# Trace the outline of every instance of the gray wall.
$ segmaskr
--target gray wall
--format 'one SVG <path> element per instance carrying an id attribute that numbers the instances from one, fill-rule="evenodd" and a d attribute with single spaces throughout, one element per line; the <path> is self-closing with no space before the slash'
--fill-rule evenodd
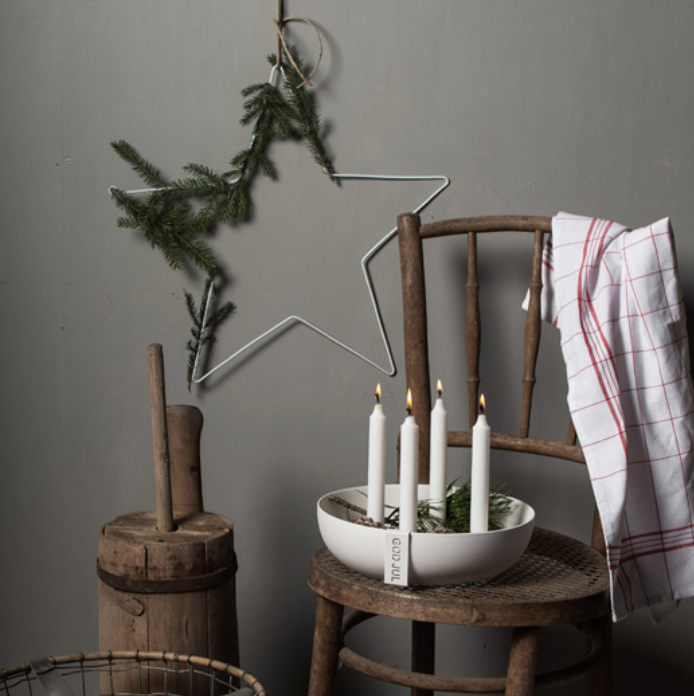
<path id="1" fill-rule="evenodd" d="M 250 136 L 239 124 L 242 87 L 267 78 L 266 54 L 274 50 L 274 0 L 117 0 L 4 0 L 0 6 L 0 93 L 2 97 L 0 306 L 2 383 L 0 510 L 0 664 L 9 665 L 41 654 L 60 654 L 97 648 L 96 543 L 99 527 L 124 512 L 152 508 L 154 502 L 146 348 L 152 341 L 164 344 L 169 403 L 196 403 L 204 412 L 203 456 L 206 508 L 229 516 L 236 525 L 242 665 L 266 682 L 270 694 L 297 696 L 305 691 L 312 636 L 313 599 L 304 579 L 309 555 L 321 544 L 314 517 L 315 499 L 329 490 L 365 482 L 366 422 L 376 381 L 383 381 L 391 444 L 389 478 L 394 480 L 394 444 L 405 392 L 403 369 L 391 379 L 300 326 L 291 328 L 189 394 L 184 386 L 186 319 L 182 288 L 198 291 L 201 279 L 175 273 L 135 234 L 118 228 L 108 186 L 138 187 L 139 180 L 108 146 L 124 137 L 173 177 L 191 160 L 222 169 Z M 694 313 L 694 239 L 690 229 L 694 214 L 694 84 L 692 80 L 694 4 L 691 0 L 485 0 L 398 0 L 331 2 L 287 0 L 287 14 L 305 14 L 320 26 L 326 51 L 314 87 L 338 172 L 448 174 L 453 184 L 425 213 L 425 219 L 496 213 L 551 214 L 561 209 L 613 219 L 637 227 L 669 214 L 674 224 L 686 302 Z M 212 243 L 230 266 L 229 296 L 239 305 L 209 360 L 212 365 L 292 312 L 305 316 L 378 362 L 386 361 L 359 266 L 361 256 L 393 227 L 396 214 L 412 209 L 432 188 L 431 184 L 358 183 L 330 186 L 299 144 L 285 144 L 272 149 L 280 177 L 255 184 L 252 222 L 219 232 Z M 694 604 L 690 601 L 657 628 L 645 614 L 616 626 L 617 694 L 684 693 L 694 680 L 691 652 Z M 582 468 L 565 471 L 572 497 L 566 505 L 557 497 L 562 477 L 549 465 L 496 461 L 493 473 L 536 507 L 541 523 L 587 536 L 589 486 Z M 390 243 L 370 266 L 398 365 L 402 369 L 397 248 Z M 501 355 L 503 367 L 484 376 L 495 427 L 503 427 L 518 394 L 509 386 L 515 359 L 502 341 L 486 352 Z M 445 379 L 452 423 L 465 422 L 461 352 L 455 345 L 434 352 L 435 371 Z M 488 632 L 481 639 L 452 633 L 442 652 L 446 662 L 466 654 L 479 663 L 499 655 Z M 551 431 L 564 400 L 548 393 L 561 368 L 555 345 L 542 354 L 549 373 L 536 419 Z M 486 333 L 490 339 L 521 318 L 518 292 L 504 291 L 486 299 L 500 312 Z M 459 251 L 445 246 L 429 260 L 430 277 L 458 282 Z M 437 335 L 454 336 L 442 316 L 460 308 L 458 299 L 439 300 L 433 321 Z M 340 693 L 390 693 L 339 673 Z M 291 32 L 308 56 L 315 48 L 310 31 L 294 26 Z M 484 272 L 506 267 L 508 247 L 495 249 L 501 261 Z M 454 473 L 466 473 L 465 459 L 453 463 Z M 668 677 L 667 688 L 655 687 L 659 674 Z"/>

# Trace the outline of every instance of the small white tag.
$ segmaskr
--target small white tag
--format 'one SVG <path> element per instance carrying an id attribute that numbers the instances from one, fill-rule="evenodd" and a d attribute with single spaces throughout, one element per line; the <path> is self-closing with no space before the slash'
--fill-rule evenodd
<path id="1" fill-rule="evenodd" d="M 408 586 L 409 566 L 409 556 L 410 534 L 406 532 L 401 532 L 398 530 L 386 530 L 385 538 L 384 569 L 384 583 L 404 586 Z"/>

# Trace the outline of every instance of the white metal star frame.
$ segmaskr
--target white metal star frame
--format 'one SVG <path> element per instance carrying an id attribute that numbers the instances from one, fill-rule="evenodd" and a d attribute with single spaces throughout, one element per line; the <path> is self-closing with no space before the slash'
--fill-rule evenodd
<path id="1" fill-rule="evenodd" d="M 367 363 L 388 376 L 395 376 L 396 367 L 368 267 L 374 257 L 397 233 L 397 226 L 376 243 L 361 259 L 361 266 L 377 324 L 388 359 L 388 366 L 382 366 L 373 360 L 301 316 L 295 315 L 288 316 L 247 343 L 200 377 L 197 377 L 201 355 L 200 348 L 196 355 L 193 373 L 193 382 L 199 384 L 225 366 L 229 364 L 261 342 L 289 325 L 297 323 L 305 326 L 344 350 Z M 348 180 L 415 181 L 435 181 L 440 183 L 437 188 L 411 212 L 419 213 L 444 191 L 450 185 L 450 180 L 445 175 L 402 175 L 334 174 L 335 179 Z M 214 285 L 209 294 L 202 325 L 206 325 L 208 312 L 214 292 Z"/>
<path id="2" fill-rule="evenodd" d="M 199 371 L 201 359 L 201 345 L 196 353 L 192 379 L 193 383 L 199 384 L 265 340 L 278 333 L 291 324 L 301 324 L 361 360 L 388 376 L 393 376 L 397 373 L 392 351 L 387 335 L 369 270 L 369 263 L 387 244 L 397 233 L 397 226 L 379 240 L 361 259 L 361 267 L 371 302 L 375 318 L 386 353 L 388 362 L 387 366 L 381 365 L 303 317 L 291 314 L 247 343 L 201 376 L 197 376 Z M 450 184 L 449 178 L 443 175 L 402 175 L 380 174 L 343 174 L 333 173 L 334 178 L 343 180 L 390 181 L 419 182 L 426 181 L 438 182 L 437 188 L 411 211 L 418 214 L 444 191 Z M 208 314 L 214 294 L 215 288 L 213 283 L 209 293 L 203 319 L 203 330 L 207 323 Z M 126 191 L 130 194 L 146 194 L 157 190 L 149 188 Z M 272 83 L 276 74 L 276 67 L 273 67 L 268 81 Z"/>

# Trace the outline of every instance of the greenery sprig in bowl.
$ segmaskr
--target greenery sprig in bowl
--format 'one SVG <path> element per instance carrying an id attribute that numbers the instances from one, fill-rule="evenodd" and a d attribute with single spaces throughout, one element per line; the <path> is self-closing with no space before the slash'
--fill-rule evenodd
<path id="1" fill-rule="evenodd" d="M 429 500 L 419 500 L 418 505 L 418 532 L 457 533 L 468 533 L 470 529 L 470 511 L 471 489 L 469 481 L 460 486 L 455 481 L 447 486 L 446 499 L 446 513 L 444 521 L 436 514 L 440 509 L 439 505 Z M 502 484 L 495 483 L 490 486 L 489 503 L 489 530 L 496 530 L 502 528 L 502 519 L 510 512 L 512 500 L 505 492 Z M 361 515 L 360 519 L 352 520 L 357 523 L 372 526 L 382 526 L 386 528 L 397 528 L 399 521 L 399 507 L 388 506 L 390 512 L 386 517 L 383 525 L 379 525 L 366 516 L 366 509 L 346 504 L 351 509 Z M 345 504 L 345 502 L 335 498 L 336 503 Z"/>

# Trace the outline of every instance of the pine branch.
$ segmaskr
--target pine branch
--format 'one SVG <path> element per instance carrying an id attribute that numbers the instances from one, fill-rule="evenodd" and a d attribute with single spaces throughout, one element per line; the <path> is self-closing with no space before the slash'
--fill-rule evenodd
<path id="1" fill-rule="evenodd" d="M 186 171 L 197 176 L 202 180 L 206 180 L 208 184 L 214 187 L 223 187 L 228 185 L 227 177 L 221 174 L 219 174 L 207 166 L 195 163 L 189 163 L 182 168 Z"/>
<path id="2" fill-rule="evenodd" d="M 243 96 L 251 97 L 244 103 L 244 114 L 240 121 L 241 125 L 248 125 L 254 122 L 258 122 L 268 114 L 274 121 L 274 138 L 283 139 L 298 137 L 300 135 L 293 123 L 293 112 L 278 90 L 271 83 L 267 82 L 261 85 L 253 85 L 242 92 Z"/>
<path id="3" fill-rule="evenodd" d="M 120 224 L 120 220 L 127 220 L 137 224 L 134 226 L 139 227 L 139 220 L 146 212 L 146 207 L 141 204 L 136 198 L 117 188 L 113 187 L 111 190 L 111 194 L 117 206 L 126 213 L 126 218 L 119 218 L 119 226 L 127 226 Z"/>
<path id="4" fill-rule="evenodd" d="M 315 160 L 334 181 L 333 170 L 322 143 L 320 120 L 311 97 L 300 83 L 304 80 L 286 57 L 283 50 L 280 68 L 284 76 L 284 93 L 268 82 L 250 85 L 241 92 L 244 99 L 241 125 L 251 127 L 252 136 L 248 147 L 237 153 L 231 160 L 231 171 L 219 173 L 204 165 L 189 162 L 183 169 L 187 175 L 168 182 L 158 169 L 125 140 L 111 142 L 112 149 L 132 168 L 151 191 L 139 196 L 113 187 L 111 191 L 115 204 L 124 214 L 117 219 L 118 227 L 140 230 L 149 245 L 159 250 L 172 268 L 181 269 L 189 263 L 207 274 L 199 309 L 191 296 L 186 292 L 186 307 L 193 322 L 192 337 L 185 346 L 191 354 L 188 367 L 188 389 L 191 387 L 195 358 L 202 346 L 213 341 L 215 328 L 230 315 L 235 306 L 228 301 L 209 317 L 203 327 L 203 317 L 213 278 L 219 263 L 202 237 L 219 224 L 246 219 L 250 205 L 250 188 L 256 174 L 274 178 L 277 172 L 266 151 L 274 140 L 303 139 Z M 267 59 L 275 66 L 277 57 L 271 56 Z"/>
<path id="5" fill-rule="evenodd" d="M 153 187 L 165 187 L 166 183 L 159 170 L 152 164 L 143 158 L 136 149 L 124 140 L 120 140 L 111 142 L 112 147 L 119 156 L 130 165 L 133 169 L 148 186 Z"/>
<path id="6" fill-rule="evenodd" d="M 334 170 L 324 147 L 320 133 L 321 129 L 320 117 L 315 108 L 314 101 L 303 83 L 305 78 L 288 60 L 286 65 L 283 60 L 284 74 L 284 85 L 289 94 L 288 100 L 293 112 L 293 118 L 300 135 L 304 140 L 314 160 L 330 178 L 335 183 Z M 296 60 L 300 72 L 303 67 L 301 62 Z"/>
<path id="7" fill-rule="evenodd" d="M 229 190 L 226 196 L 220 201 L 219 208 L 219 220 L 224 223 L 229 223 L 235 220 L 241 220 L 245 218 L 247 213 L 249 201 L 247 192 L 248 184 L 245 180 L 239 179 Z"/>
<path id="8" fill-rule="evenodd" d="M 445 532 L 466 533 L 470 532 L 470 510 L 471 490 L 469 481 L 458 488 L 455 481 L 447 487 L 446 500 L 446 515 L 443 521 L 436 514 L 441 508 L 428 500 L 422 500 L 418 501 L 417 518 L 417 531 L 422 532 L 440 531 Z M 510 511 L 511 499 L 504 493 L 503 486 L 499 484 L 491 484 L 489 498 L 489 530 L 501 529 L 502 525 L 502 518 Z M 384 526 L 397 527 L 399 523 L 399 507 L 392 507 Z"/>
<path id="9" fill-rule="evenodd" d="M 193 324 L 191 329 L 192 339 L 188 340 L 185 347 L 189 354 L 187 366 L 187 373 L 186 377 L 188 390 L 191 390 L 197 360 L 203 346 L 212 344 L 216 339 L 214 333 L 217 327 L 228 318 L 235 309 L 235 305 L 228 301 L 216 310 L 212 310 L 205 321 L 205 314 L 214 280 L 214 274 L 209 274 L 206 280 L 201 299 L 197 309 L 192 295 L 184 290 L 185 302 L 188 313 Z"/>

